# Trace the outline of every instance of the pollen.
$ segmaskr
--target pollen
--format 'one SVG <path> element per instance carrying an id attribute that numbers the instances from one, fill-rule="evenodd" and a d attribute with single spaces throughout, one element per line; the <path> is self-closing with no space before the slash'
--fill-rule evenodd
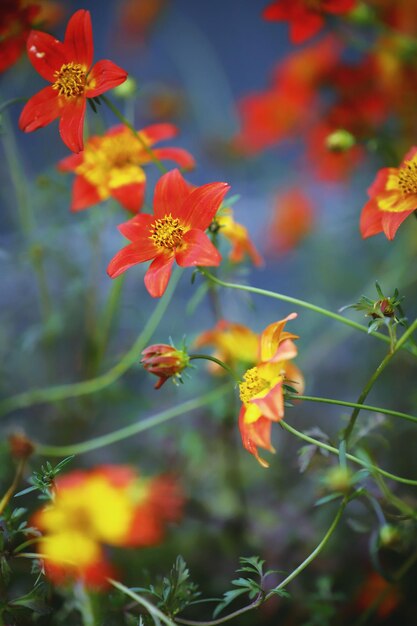
<path id="1" fill-rule="evenodd" d="M 404 195 L 413 194 L 417 193 L 417 161 L 406 161 L 405 166 L 400 168 L 398 171 L 398 184 L 403 194 Z"/>
<path id="2" fill-rule="evenodd" d="M 84 93 L 86 82 L 86 73 L 82 65 L 70 62 L 61 66 L 61 68 L 54 73 L 55 81 L 52 86 L 52 88 L 58 91 L 59 95 L 64 96 L 68 98 L 80 96 Z"/>
<path id="3" fill-rule="evenodd" d="M 258 367 L 253 367 L 246 371 L 243 377 L 244 381 L 239 385 L 240 398 L 244 404 L 245 403 L 249 402 L 254 396 L 270 386 L 268 381 L 260 376 Z"/>
<path id="4" fill-rule="evenodd" d="M 151 232 L 150 239 L 158 246 L 169 249 L 172 249 L 182 244 L 184 232 L 184 228 L 180 223 L 179 218 L 173 218 L 170 213 L 163 218 L 157 219 L 151 226 Z"/>

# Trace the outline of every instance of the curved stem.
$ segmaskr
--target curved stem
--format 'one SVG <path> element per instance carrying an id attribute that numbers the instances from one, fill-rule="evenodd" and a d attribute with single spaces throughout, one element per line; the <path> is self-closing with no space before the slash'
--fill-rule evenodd
<path id="1" fill-rule="evenodd" d="M 83 454 L 113 444 L 168 421 L 173 418 L 211 403 L 223 395 L 229 388 L 229 384 L 222 386 L 199 397 L 186 401 L 175 407 L 167 409 L 149 417 L 107 434 L 79 443 L 64 446 L 60 446 L 37 444 L 35 450 L 37 455 L 58 457 L 77 454 Z"/>
<path id="2" fill-rule="evenodd" d="M 173 621 L 166 615 L 161 611 L 154 605 L 142 596 L 140 596 L 130 589 L 121 583 L 110 578 L 107 578 L 108 582 L 116 588 L 134 600 L 145 608 L 151 616 L 156 616 L 160 620 L 167 626 L 176 626 L 175 622 Z"/>
<path id="3" fill-rule="evenodd" d="M 189 361 L 198 359 L 210 361 L 215 363 L 224 369 L 229 373 L 236 383 L 240 383 L 241 382 L 232 368 L 224 362 L 220 360 L 213 356 L 202 354 L 193 354 L 189 356 Z"/>
<path id="4" fill-rule="evenodd" d="M 137 360 L 139 354 L 146 345 L 158 326 L 169 304 L 181 274 L 181 270 L 177 268 L 173 273 L 167 290 L 155 308 L 147 323 L 132 346 L 117 364 L 98 377 L 76 383 L 59 385 L 43 389 L 35 389 L 15 395 L 0 402 L 0 416 L 14 410 L 48 402 L 54 402 L 64 399 L 95 393 L 117 381 Z"/>
<path id="5" fill-rule="evenodd" d="M 100 98 L 108 107 L 114 114 L 132 133 L 139 142 L 144 150 L 146 151 L 150 158 L 162 173 L 166 173 L 168 170 L 155 154 L 148 144 L 140 134 L 134 127 L 130 122 L 119 110 L 114 104 L 108 97 L 104 95 L 100 95 Z"/>
<path id="6" fill-rule="evenodd" d="M 346 453 L 346 458 L 358 465 L 364 468 L 400 483 L 413 486 L 417 486 L 417 480 L 409 479 L 398 476 L 380 468 L 349 453 Z M 297 430 L 281 419 L 280 425 L 286 430 L 297 437 L 307 442 L 338 456 L 340 453 L 339 449 L 309 436 L 304 433 Z"/>
<path id="7" fill-rule="evenodd" d="M 417 318 L 406 330 L 390 352 L 386 355 L 368 381 L 362 391 L 357 401 L 357 405 L 352 412 L 349 422 L 345 430 L 343 438 L 347 443 L 352 432 L 363 403 L 371 390 L 375 382 L 390 362 L 398 350 L 404 345 L 407 340 L 417 328 Z"/>
<path id="8" fill-rule="evenodd" d="M 375 331 L 369 332 L 367 327 L 342 316 L 338 314 L 308 302 L 282 294 L 250 286 L 226 282 L 214 276 L 203 267 L 199 267 L 200 272 L 208 279 L 214 283 L 224 287 L 261 295 L 293 304 L 300 307 L 305 308 L 335 320 L 362 332 L 373 336 L 386 343 L 390 343 L 389 337 Z M 417 349 L 412 346 L 405 347 L 408 351 L 417 356 Z"/>
<path id="9" fill-rule="evenodd" d="M 393 416 L 417 423 L 417 417 L 413 416 L 409 414 L 397 411 L 374 406 L 339 400 L 321 397 L 317 397 L 294 394 L 290 396 L 291 400 L 299 400 L 342 406 L 360 409 Z"/>

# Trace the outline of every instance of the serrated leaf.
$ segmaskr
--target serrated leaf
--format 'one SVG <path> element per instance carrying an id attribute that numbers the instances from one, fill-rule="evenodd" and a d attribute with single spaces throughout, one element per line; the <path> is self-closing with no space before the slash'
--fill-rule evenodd
<path id="1" fill-rule="evenodd" d="M 270 590 L 269 589 L 268 594 L 272 593 L 281 597 L 286 598 L 291 598 L 291 594 L 284 589 L 274 588 Z"/>
<path id="2" fill-rule="evenodd" d="M 219 614 L 225 608 L 238 597 L 243 594 L 246 593 L 246 589 L 237 589 L 228 591 L 224 593 L 224 598 L 221 603 L 217 606 L 213 612 L 213 618 L 216 618 Z"/>

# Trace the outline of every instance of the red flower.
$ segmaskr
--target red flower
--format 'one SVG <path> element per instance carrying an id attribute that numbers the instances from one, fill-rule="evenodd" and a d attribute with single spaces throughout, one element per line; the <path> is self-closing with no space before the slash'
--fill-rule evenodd
<path id="1" fill-rule="evenodd" d="M 40 7 L 33 4 L 26 5 L 20 0 L 2 0 L 2 5 L 0 9 L 0 72 L 3 72 L 16 62 L 22 54 L 25 47 L 26 40 L 33 25 L 34 20 L 38 17 Z"/>
<path id="2" fill-rule="evenodd" d="M 273 217 L 268 226 L 267 237 L 267 250 L 269 254 L 274 255 L 284 254 L 295 248 L 313 229 L 315 209 L 309 197 L 297 188 L 293 188 L 286 191 L 287 192 L 277 194 L 274 202 Z"/>
<path id="3" fill-rule="evenodd" d="M 108 273 L 111 278 L 116 277 L 134 265 L 154 259 L 145 275 L 145 285 L 152 297 L 160 297 L 165 292 L 175 260 L 181 267 L 202 266 L 218 266 L 221 260 L 221 256 L 204 231 L 208 228 L 230 186 L 225 183 L 217 182 L 194 188 L 185 181 L 179 171 L 175 169 L 163 175 L 156 184 L 154 196 L 154 215 L 140 214 L 119 226 L 120 232 L 132 242 L 115 255 L 108 267 Z"/>
<path id="4" fill-rule="evenodd" d="M 22 111 L 19 121 L 19 127 L 27 133 L 45 126 L 59 117 L 60 121 L 59 129 L 63 142 L 74 152 L 80 152 L 83 148 L 83 125 L 87 98 L 94 98 L 125 81 L 127 73 L 112 62 L 107 60 L 98 61 L 92 68 L 93 46 L 91 20 L 89 11 L 79 10 L 71 18 L 68 23 L 63 44 L 47 33 L 32 30 L 27 41 L 28 56 L 35 69 L 48 81 L 52 83 L 30 99 Z"/>
<path id="5" fill-rule="evenodd" d="M 391 240 L 395 237 L 396 232 L 404 220 L 417 209 L 417 147 L 413 147 L 405 156 L 403 161 L 398 168 L 384 168 L 379 171 L 374 182 L 368 190 L 369 200 L 364 207 L 360 219 L 360 231 L 363 238 L 369 237 L 384 231 L 387 238 Z"/>
<path id="6" fill-rule="evenodd" d="M 342 14 L 348 12 L 354 8 L 357 0 L 277 0 L 263 10 L 263 17 L 269 21 L 290 21 L 290 38 L 293 43 L 300 43 L 315 35 L 324 26 L 324 19 L 323 15 L 327 13 L 334 14 Z"/>

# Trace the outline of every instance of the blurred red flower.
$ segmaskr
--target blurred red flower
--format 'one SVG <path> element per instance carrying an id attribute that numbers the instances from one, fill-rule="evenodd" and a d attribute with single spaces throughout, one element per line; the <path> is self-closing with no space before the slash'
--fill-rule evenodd
<path id="1" fill-rule="evenodd" d="M 2 0 L 0 11 L 0 72 L 4 71 L 14 64 L 20 57 L 24 50 L 27 38 L 40 11 L 40 6 L 34 3 L 30 4 L 26 3 L 22 0 Z"/>
<path id="2" fill-rule="evenodd" d="M 276 1 L 266 7 L 263 12 L 263 17 L 269 21 L 288 21 L 290 24 L 290 36 L 291 42 L 296 44 L 301 43 L 313 36 L 324 26 L 324 14 L 343 14 L 348 12 L 354 8 L 357 0 L 274 0 Z"/>
<path id="3" fill-rule="evenodd" d="M 93 44 L 91 20 L 89 11 L 79 10 L 69 19 L 63 43 L 46 33 L 39 31 L 31 31 L 27 40 L 27 51 L 31 63 L 43 78 L 52 83 L 30 99 L 22 111 L 19 121 L 19 127 L 27 133 L 45 126 L 60 117 L 59 131 L 62 139 L 69 149 L 77 153 L 83 150 L 83 130 L 86 102 L 87 98 L 93 98 L 124 82 L 127 76 L 126 72 L 109 60 L 101 60 L 91 67 L 93 56 Z"/>
<path id="4" fill-rule="evenodd" d="M 156 184 L 154 195 L 154 214 L 140 214 L 119 226 L 120 232 L 132 242 L 120 251 L 110 262 L 107 272 L 113 279 L 134 265 L 154 259 L 145 275 L 145 286 L 152 297 L 160 297 L 165 292 L 175 260 L 181 267 L 204 266 L 218 266 L 221 261 L 221 255 L 205 233 L 220 206 L 230 186 L 222 182 L 209 183 L 200 187 L 194 187 L 188 184 L 177 169 L 163 175 Z"/>
<path id="5" fill-rule="evenodd" d="M 277 194 L 275 198 L 272 220 L 268 225 L 266 243 L 268 255 L 277 255 L 284 254 L 295 248 L 313 229 L 315 211 L 312 203 L 308 196 L 298 189 L 294 188 Z"/>

